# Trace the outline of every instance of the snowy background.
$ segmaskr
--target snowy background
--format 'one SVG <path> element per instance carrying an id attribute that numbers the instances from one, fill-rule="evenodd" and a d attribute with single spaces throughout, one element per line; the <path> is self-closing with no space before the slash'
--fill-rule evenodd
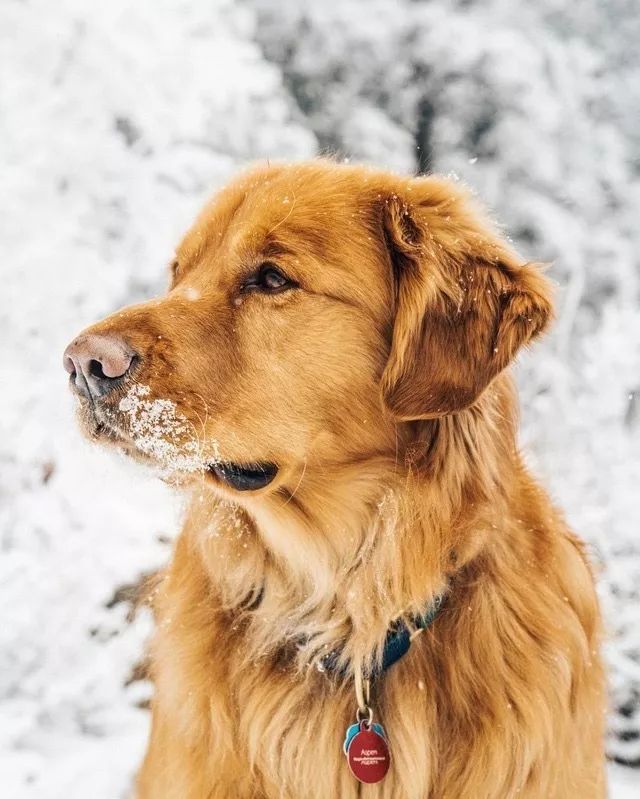
<path id="1" fill-rule="evenodd" d="M 564 507 L 574 528 L 589 541 L 601 571 L 600 592 L 607 616 L 611 698 L 609 749 L 613 799 L 640 795 L 640 762 L 640 543 L 637 502 L 640 479 L 640 96 L 640 11 L 635 0 L 565 2 L 513 0 L 349 0 L 309 3 L 298 0 L 87 2 L 80 0 L 0 0 L 0 676 L 0 787 L 6 799 L 118 799 L 125 796 L 147 735 L 149 686 L 131 678 L 151 622 L 143 611 L 133 620 L 123 587 L 166 561 L 180 511 L 180 499 L 131 465 L 84 443 L 76 430 L 60 356 L 76 331 L 117 307 L 164 289 L 171 250 L 205 197 L 250 159 L 303 157 L 326 151 L 403 170 L 433 170 L 458 176 L 490 204 L 524 256 L 553 262 L 552 275 L 558 284 L 558 320 L 551 336 L 518 366 L 523 406 L 523 440 L 532 464 Z"/>

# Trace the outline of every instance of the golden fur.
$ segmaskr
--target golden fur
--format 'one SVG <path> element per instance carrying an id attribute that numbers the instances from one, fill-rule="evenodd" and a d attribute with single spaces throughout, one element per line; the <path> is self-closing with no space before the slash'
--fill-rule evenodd
<path id="1" fill-rule="evenodd" d="M 349 799 L 356 796 L 404 799 L 594 798 L 603 796 L 603 677 L 599 654 L 599 616 L 592 577 L 582 545 L 524 466 L 516 444 L 517 404 L 505 366 L 547 324 L 551 313 L 549 284 L 537 266 L 519 261 L 461 187 L 438 177 L 403 178 L 378 171 L 322 161 L 256 168 L 236 179 L 206 207 L 177 251 L 171 290 L 164 298 L 118 312 L 89 331 L 119 334 L 142 356 L 135 377 L 154 397 L 171 400 L 194 433 L 201 457 L 240 463 L 273 462 L 280 468 L 273 484 L 240 494 L 200 469 L 178 476 L 191 500 L 171 563 L 153 593 L 157 629 L 150 647 L 150 671 L 155 684 L 150 744 L 136 784 L 139 799 Z M 356 711 L 352 672 L 378 659 L 390 621 L 419 611 L 448 586 L 447 604 L 431 628 L 374 684 L 373 705 L 389 736 L 393 764 L 383 783 L 361 788 L 350 774 L 340 745 Z M 264 261 L 276 263 L 299 287 L 273 295 L 242 291 L 243 280 Z M 105 406 L 108 422 L 92 430 L 134 453 L 119 403 L 128 390 L 125 384 Z M 339 650 L 349 675 L 340 677 L 316 669 L 323 653 Z"/>

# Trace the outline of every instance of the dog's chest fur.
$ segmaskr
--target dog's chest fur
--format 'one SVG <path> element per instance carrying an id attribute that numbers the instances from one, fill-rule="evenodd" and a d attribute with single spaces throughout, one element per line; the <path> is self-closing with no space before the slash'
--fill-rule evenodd
<path id="1" fill-rule="evenodd" d="M 525 521 L 503 518 L 500 543 L 485 550 L 479 561 L 459 553 L 454 576 L 445 574 L 446 557 L 429 561 L 414 536 L 387 526 L 405 524 L 402 509 L 387 498 L 371 515 L 378 518 L 373 543 L 361 537 L 351 548 L 359 567 L 333 573 L 333 593 L 320 546 L 313 554 L 316 562 L 297 583 L 240 511 L 229 505 L 193 509 L 156 600 L 159 627 L 151 652 L 156 692 L 152 741 L 140 779 L 141 797 L 346 797 L 411 797 L 601 796 L 601 767 L 585 759 L 585 748 L 573 744 L 578 729 L 596 753 L 602 721 L 589 709 L 603 704 L 600 667 L 595 650 L 597 612 L 586 562 L 568 533 L 545 529 L 535 514 L 551 512 L 540 508 Z M 394 608 L 394 583 L 375 574 L 391 564 L 393 551 L 396 569 L 412 574 L 411 559 L 419 559 L 422 584 L 434 592 L 451 578 L 451 596 L 433 628 L 418 639 L 407 656 L 383 675 L 374 688 L 374 710 L 389 734 L 393 766 L 383 782 L 361 793 L 340 750 L 346 728 L 354 719 L 356 704 L 352 677 L 323 674 L 314 667 L 320 654 L 337 645 L 355 662 L 371 654 L 384 638 L 388 621 L 406 608 Z M 410 578 L 401 588 L 408 597 L 413 590 Z"/>

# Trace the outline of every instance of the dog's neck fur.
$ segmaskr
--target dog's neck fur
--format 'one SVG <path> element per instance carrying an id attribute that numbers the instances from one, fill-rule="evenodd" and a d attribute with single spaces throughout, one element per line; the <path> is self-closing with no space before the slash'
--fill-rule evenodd
<path id="1" fill-rule="evenodd" d="M 243 630 L 247 659 L 288 651 L 301 668 L 336 650 L 354 667 L 379 656 L 390 621 L 403 614 L 419 614 L 452 581 L 455 592 L 455 575 L 487 547 L 489 536 L 508 513 L 509 486 L 504 485 L 504 475 L 514 475 L 504 460 L 517 461 L 515 438 L 515 400 L 508 377 L 497 379 L 473 408 L 449 417 L 404 426 L 401 451 L 338 467 L 322 474 L 307 472 L 294 494 L 249 500 L 245 508 L 217 499 L 207 491 L 197 492 L 190 510 L 197 518 L 191 529 L 209 531 L 197 541 L 215 595 L 229 616 L 229 623 Z"/>

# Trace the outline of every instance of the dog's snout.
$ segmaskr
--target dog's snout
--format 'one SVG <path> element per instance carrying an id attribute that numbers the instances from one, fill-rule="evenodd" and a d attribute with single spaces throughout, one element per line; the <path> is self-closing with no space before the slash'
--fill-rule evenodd
<path id="1" fill-rule="evenodd" d="M 77 391 L 88 398 L 96 399 L 105 396 L 117 385 L 118 379 L 126 376 L 133 362 L 135 355 L 122 339 L 112 335 L 86 334 L 74 340 L 65 350 L 63 360 L 64 367 L 69 374 Z"/>

